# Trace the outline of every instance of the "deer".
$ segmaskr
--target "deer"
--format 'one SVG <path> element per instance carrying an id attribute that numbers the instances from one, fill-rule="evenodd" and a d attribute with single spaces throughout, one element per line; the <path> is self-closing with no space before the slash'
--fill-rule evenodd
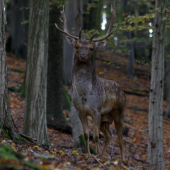
<path id="1" fill-rule="evenodd" d="M 98 32 L 97 30 L 89 40 L 82 39 L 81 34 L 81 27 L 79 33 L 79 37 L 74 36 L 69 33 L 67 29 L 66 16 L 65 18 L 64 7 L 61 12 L 63 20 L 60 17 L 60 21 L 63 23 L 64 29 L 60 29 L 55 23 L 56 28 L 65 35 L 67 41 L 74 49 L 75 47 L 75 52 L 72 70 L 72 101 L 77 111 L 83 127 L 85 143 L 85 147 L 86 153 L 90 154 L 89 145 L 88 116 L 91 116 L 93 121 L 94 139 L 97 154 L 98 154 L 102 157 L 104 157 L 108 146 L 111 140 L 112 134 L 110 130 L 110 126 L 114 120 L 114 122 L 119 142 L 121 157 L 121 161 L 124 161 L 124 144 L 122 136 L 123 123 L 124 119 L 124 111 L 126 104 L 126 98 L 124 93 L 116 82 L 112 80 L 107 80 L 103 78 L 98 77 L 96 70 L 93 54 L 93 51 L 105 45 L 105 40 L 114 32 L 114 28 L 113 23 L 116 16 L 116 7 L 111 5 L 111 21 L 108 29 L 106 34 L 103 38 L 95 39 L 94 38 Z M 104 135 L 105 139 L 103 148 L 101 154 L 99 148 L 99 133 L 100 129 Z"/>

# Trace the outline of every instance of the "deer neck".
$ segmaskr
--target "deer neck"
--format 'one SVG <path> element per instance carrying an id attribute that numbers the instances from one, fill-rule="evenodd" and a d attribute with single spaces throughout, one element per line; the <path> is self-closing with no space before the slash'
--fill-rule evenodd
<path id="1" fill-rule="evenodd" d="M 89 60 L 86 62 L 79 61 L 77 56 L 75 53 L 74 59 L 74 63 L 72 71 L 73 80 L 74 82 L 74 77 L 77 82 L 81 81 L 82 83 L 87 82 L 93 85 L 94 86 L 96 82 L 97 78 L 97 74 L 96 73 L 94 59 L 92 55 Z"/>

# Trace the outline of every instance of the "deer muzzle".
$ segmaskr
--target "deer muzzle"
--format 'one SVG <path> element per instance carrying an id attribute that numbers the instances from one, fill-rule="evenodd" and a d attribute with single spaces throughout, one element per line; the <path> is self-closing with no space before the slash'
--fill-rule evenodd
<path id="1" fill-rule="evenodd" d="M 85 53 L 81 53 L 83 54 L 80 54 L 79 59 L 81 61 L 85 61 L 83 62 L 87 61 L 88 58 L 86 54 Z"/>

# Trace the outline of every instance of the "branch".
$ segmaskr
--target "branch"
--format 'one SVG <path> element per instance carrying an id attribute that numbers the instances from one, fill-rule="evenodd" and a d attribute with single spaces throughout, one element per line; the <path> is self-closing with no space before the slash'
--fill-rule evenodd
<path id="1" fill-rule="evenodd" d="M 96 157 L 95 155 L 91 154 L 93 157 L 100 165 L 104 166 Z"/>

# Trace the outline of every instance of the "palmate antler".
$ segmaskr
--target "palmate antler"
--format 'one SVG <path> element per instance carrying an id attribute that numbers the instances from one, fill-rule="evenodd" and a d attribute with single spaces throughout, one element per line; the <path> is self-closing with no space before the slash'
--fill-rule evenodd
<path id="1" fill-rule="evenodd" d="M 111 22 L 109 26 L 108 30 L 105 36 L 105 37 L 97 39 L 93 39 L 98 32 L 97 30 L 90 39 L 90 40 L 94 42 L 101 41 L 102 41 L 108 38 L 114 31 L 114 29 L 112 31 L 113 26 L 114 28 L 113 24 L 114 20 L 116 16 L 116 9 L 114 5 L 112 6 L 111 4 L 111 17 L 112 15 L 111 20 Z M 55 24 L 56 28 L 61 32 L 65 34 L 65 35 L 70 37 L 76 40 L 81 39 L 81 27 L 79 33 L 79 37 L 76 37 L 72 35 L 69 33 L 68 34 L 66 19 L 64 11 L 64 7 L 63 5 L 63 10 L 61 12 L 63 19 L 63 21 L 60 17 L 60 21 L 62 22 L 64 26 L 64 30 L 62 30 L 58 27 L 56 23 Z"/>

